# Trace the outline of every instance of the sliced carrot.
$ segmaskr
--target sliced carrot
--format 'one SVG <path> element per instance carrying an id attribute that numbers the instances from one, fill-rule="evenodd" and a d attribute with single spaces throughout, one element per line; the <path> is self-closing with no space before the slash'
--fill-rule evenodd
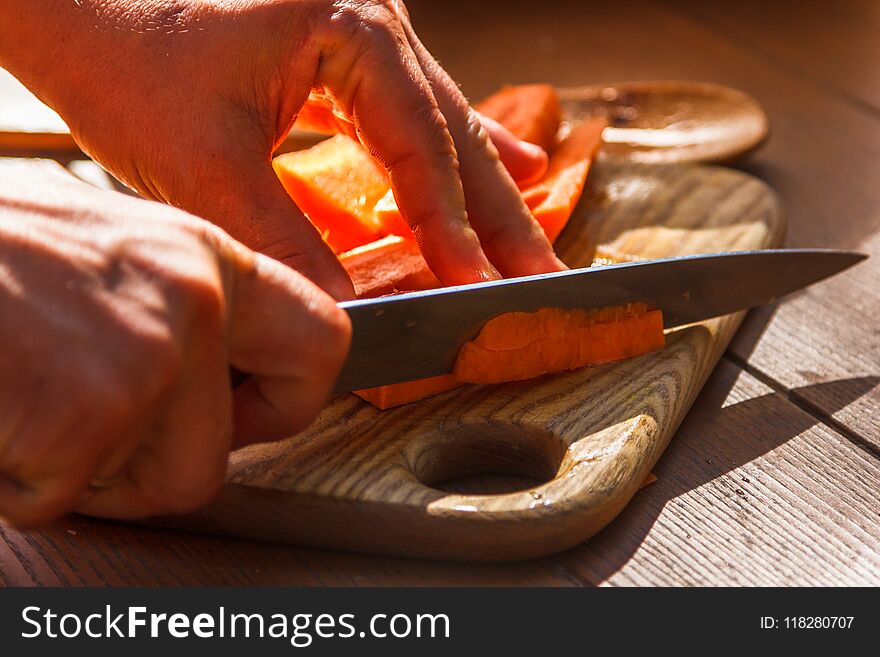
<path id="1" fill-rule="evenodd" d="M 662 312 L 648 309 L 643 303 L 590 311 L 549 308 L 532 313 L 506 313 L 488 321 L 475 339 L 465 344 L 459 352 L 453 374 L 358 391 L 360 397 L 382 409 L 412 402 L 444 392 L 464 383 L 497 383 L 531 378 L 545 374 L 605 363 L 642 354 L 662 347 L 664 343 Z"/>
<path id="2" fill-rule="evenodd" d="M 404 219 L 397 205 L 396 200 L 390 188 L 387 193 L 378 201 L 374 209 L 374 218 L 381 231 L 388 234 L 403 236 L 409 239 L 413 239 L 413 235 L 412 231 Z"/>
<path id="3" fill-rule="evenodd" d="M 515 320 L 520 326 L 517 333 L 528 333 L 533 329 L 540 331 L 552 326 L 558 317 L 561 326 L 569 326 L 565 329 L 551 329 L 556 337 L 542 337 L 521 346 L 512 346 L 506 334 L 503 339 L 488 346 L 480 338 L 465 344 L 459 353 L 454 370 L 455 378 L 462 383 L 496 383 L 533 378 L 547 373 L 571 370 L 588 365 L 596 365 L 632 357 L 662 347 L 664 342 L 662 313 L 658 311 L 647 311 L 610 321 L 595 321 L 591 313 L 582 311 L 562 311 L 558 309 L 545 309 Z M 513 344 L 522 343 L 518 335 Z"/>
<path id="4" fill-rule="evenodd" d="M 484 115 L 495 120 L 503 125 L 518 138 L 539 145 L 550 153 L 556 141 L 556 136 L 561 120 L 561 111 L 557 91 L 553 86 L 545 84 L 531 84 L 529 85 L 507 86 L 478 103 L 474 108 Z"/>
<path id="5" fill-rule="evenodd" d="M 461 385 L 452 374 L 449 374 L 402 383 L 355 391 L 355 394 L 371 404 L 382 410 L 427 398 L 445 392 Z"/>
<path id="6" fill-rule="evenodd" d="M 544 229 L 549 241 L 554 242 L 564 228 L 580 198 L 593 160 L 601 144 L 602 133 L 607 124 L 603 118 L 583 122 L 576 126 L 551 154 L 549 166 L 544 178 L 521 192 L 524 200 L 534 216 Z"/>
<path id="7" fill-rule="evenodd" d="M 389 188 L 385 175 L 358 143 L 343 135 L 336 135 L 306 150 L 281 154 L 273 160 L 273 167 L 288 193 L 320 231 L 329 245 L 336 251 L 345 251 L 377 239 L 380 234 L 372 212 L 376 204 Z"/>
<path id="8" fill-rule="evenodd" d="M 402 291 L 422 290 L 440 287 L 441 283 L 427 266 L 415 242 L 395 235 L 391 235 L 379 240 L 359 247 L 339 255 L 339 260 L 349 275 L 354 285 L 358 298 L 370 298 Z"/>

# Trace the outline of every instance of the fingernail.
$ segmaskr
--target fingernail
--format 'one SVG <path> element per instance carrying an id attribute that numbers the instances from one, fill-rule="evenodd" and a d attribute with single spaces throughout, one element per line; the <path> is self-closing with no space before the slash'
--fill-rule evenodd
<path id="1" fill-rule="evenodd" d="M 479 272 L 479 282 L 486 282 L 496 280 L 498 280 L 502 278 L 501 274 L 490 264 Z"/>
<path id="2" fill-rule="evenodd" d="M 518 140 L 518 144 L 520 149 L 531 158 L 542 158 L 546 156 L 546 153 L 543 148 L 533 143 L 522 140 Z"/>

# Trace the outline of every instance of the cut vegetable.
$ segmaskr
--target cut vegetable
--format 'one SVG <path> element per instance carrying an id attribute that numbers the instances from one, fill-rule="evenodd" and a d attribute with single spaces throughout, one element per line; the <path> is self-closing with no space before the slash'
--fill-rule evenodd
<path id="1" fill-rule="evenodd" d="M 371 404 L 382 410 L 428 398 L 455 388 L 461 385 L 452 374 L 449 374 L 412 381 L 356 391 L 355 394 Z"/>
<path id="2" fill-rule="evenodd" d="M 274 159 L 273 166 L 287 192 L 318 229 L 334 251 L 345 251 L 372 241 L 380 236 L 373 212 L 375 206 L 389 188 L 385 174 L 379 169 L 360 145 L 344 135 L 337 135 L 306 150 L 282 154 Z"/>
<path id="3" fill-rule="evenodd" d="M 465 383 L 496 383 L 533 378 L 547 373 L 566 371 L 589 365 L 596 365 L 631 357 L 662 347 L 664 342 L 662 312 L 648 310 L 642 303 L 597 311 L 545 309 L 532 313 L 510 313 L 490 320 L 476 339 L 464 345 L 458 355 L 454 372 L 456 380 Z"/>
<path id="4" fill-rule="evenodd" d="M 580 198 L 593 160 L 602 142 L 602 133 L 607 124 L 603 118 L 583 122 L 576 126 L 551 154 L 549 166 L 544 178 L 521 192 L 524 200 L 536 219 L 540 223 L 551 243 L 555 241 L 567 223 Z"/>
<path id="5" fill-rule="evenodd" d="M 556 136 L 561 120 L 561 111 L 557 91 L 553 86 L 545 84 L 506 86 L 477 104 L 474 108 L 484 115 L 495 120 L 503 125 L 518 138 L 538 145 L 550 152 L 556 142 Z"/>
<path id="6" fill-rule="evenodd" d="M 354 285 L 358 298 L 370 298 L 397 292 L 430 289 L 442 286 L 440 282 L 427 266 L 415 242 L 395 235 L 390 235 L 380 240 L 358 247 L 339 256 L 339 260 L 349 275 Z"/>
<path id="7" fill-rule="evenodd" d="M 629 304 L 625 306 L 589 311 L 548 308 L 532 313 L 508 313 L 489 320 L 475 339 L 465 344 L 459 352 L 453 374 L 358 391 L 357 395 L 381 409 L 412 402 L 444 392 L 464 383 L 498 383 L 532 378 L 545 374 L 605 363 L 639 355 L 663 347 L 664 339 L 662 312 L 648 309 L 645 304 Z"/>

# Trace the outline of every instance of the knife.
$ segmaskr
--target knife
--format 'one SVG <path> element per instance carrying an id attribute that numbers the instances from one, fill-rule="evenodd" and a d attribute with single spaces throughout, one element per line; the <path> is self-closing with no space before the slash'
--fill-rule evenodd
<path id="1" fill-rule="evenodd" d="M 356 390 L 450 373 L 462 344 L 475 338 L 487 320 L 506 312 L 533 312 L 542 308 L 593 309 L 641 301 L 663 312 L 665 328 L 685 325 L 761 305 L 846 269 L 868 257 L 860 253 L 823 249 L 778 249 L 696 255 L 593 267 L 338 303 L 349 314 L 353 330 L 350 351 L 335 385 L 335 392 Z"/>

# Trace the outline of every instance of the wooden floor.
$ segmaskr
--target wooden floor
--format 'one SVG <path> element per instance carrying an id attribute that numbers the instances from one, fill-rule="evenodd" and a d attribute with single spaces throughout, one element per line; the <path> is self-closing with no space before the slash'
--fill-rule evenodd
<path id="1" fill-rule="evenodd" d="M 407 3 L 421 37 L 472 98 L 478 98 L 504 83 L 546 81 L 565 86 L 605 81 L 676 78 L 715 81 L 748 90 L 767 107 L 774 127 L 771 142 L 742 168 L 766 180 L 783 196 L 789 216 L 788 245 L 852 248 L 875 255 L 866 264 L 778 305 L 751 314 L 656 469 L 659 481 L 640 492 L 620 517 L 592 541 L 552 558 L 507 565 L 453 564 L 370 557 L 146 529 L 74 517 L 35 533 L 0 529 L 0 582 L 11 585 L 131 584 L 340 585 L 476 584 L 481 585 L 747 585 L 880 584 L 880 183 L 880 2 L 840 0 L 834 3 L 754 0 L 703 2 L 696 0 L 587 2 L 492 2 L 411 0 Z"/>

